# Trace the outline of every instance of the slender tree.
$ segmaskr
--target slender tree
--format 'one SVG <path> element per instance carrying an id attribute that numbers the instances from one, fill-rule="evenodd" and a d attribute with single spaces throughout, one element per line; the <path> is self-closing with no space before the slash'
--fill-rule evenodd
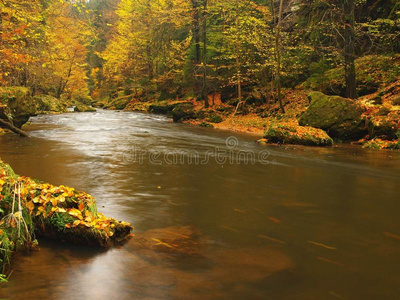
<path id="1" fill-rule="evenodd" d="M 355 57 L 355 34 L 354 30 L 355 24 L 355 7 L 354 0 L 344 0 L 343 11 L 345 31 L 344 41 L 345 43 L 344 49 L 345 67 L 346 91 L 346 95 L 348 98 L 355 99 L 356 97 L 356 80 Z"/>
<path id="2" fill-rule="evenodd" d="M 203 64 L 203 83 L 201 96 L 204 100 L 204 104 L 206 108 L 209 107 L 208 97 L 208 93 L 207 72 L 207 4 L 208 4 L 207 0 L 203 0 L 203 30 L 203 58 L 202 56 Z"/>
<path id="3" fill-rule="evenodd" d="M 283 4 L 283 0 L 280 0 L 278 16 L 278 22 L 276 28 L 276 36 L 275 41 L 277 65 L 276 80 L 276 86 L 278 94 L 278 99 L 280 107 L 282 113 L 285 113 L 285 111 L 282 100 L 281 83 L 281 50 L 282 52 L 281 45 L 281 26 L 282 18 Z"/>

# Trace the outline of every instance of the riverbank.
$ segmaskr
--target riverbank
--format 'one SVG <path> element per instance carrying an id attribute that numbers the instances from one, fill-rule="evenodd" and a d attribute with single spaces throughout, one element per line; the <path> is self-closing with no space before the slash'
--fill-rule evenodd
<path id="1" fill-rule="evenodd" d="M 16 175 L 12 168 L 0 160 L 0 281 L 6 281 L 5 271 L 10 262 L 13 253 L 22 249 L 31 250 L 39 245 L 35 238 L 36 234 L 48 238 L 66 242 L 104 247 L 108 247 L 120 242 L 130 235 L 133 227 L 128 223 L 109 218 L 98 212 L 95 199 L 89 194 L 62 185 L 56 186 L 23 176 Z"/>
<path id="2" fill-rule="evenodd" d="M 100 106 L 109 109 L 123 109 L 127 111 L 140 111 L 168 115 L 176 122 L 187 123 L 193 125 L 243 133 L 249 133 L 260 139 L 261 143 L 290 144 L 296 144 L 314 146 L 331 146 L 335 143 L 352 143 L 370 149 L 400 149 L 400 104 L 398 96 L 400 92 L 400 81 L 396 81 L 374 93 L 367 95 L 356 100 L 352 100 L 336 96 L 329 96 L 321 93 L 303 89 L 288 89 L 284 90 L 283 102 L 286 110 L 283 115 L 277 102 L 259 103 L 253 99 L 237 110 L 238 101 L 230 101 L 222 102 L 218 94 L 209 97 L 210 107 L 205 108 L 202 102 L 191 99 L 177 99 L 152 102 L 124 96 L 124 104 L 119 98 L 106 104 L 100 102 Z"/>
<path id="3" fill-rule="evenodd" d="M 25 87 L 17 86 L 10 86 L 6 87 L 0 87 L 0 134 L 4 133 L 5 129 L 24 136 L 28 135 L 22 130 L 22 126 L 28 122 L 30 117 L 42 114 L 57 114 L 71 112 L 92 112 L 96 110 L 92 106 L 94 102 L 90 97 L 80 97 L 70 98 L 62 97 L 58 98 L 45 94 L 34 95 L 33 91 Z"/>

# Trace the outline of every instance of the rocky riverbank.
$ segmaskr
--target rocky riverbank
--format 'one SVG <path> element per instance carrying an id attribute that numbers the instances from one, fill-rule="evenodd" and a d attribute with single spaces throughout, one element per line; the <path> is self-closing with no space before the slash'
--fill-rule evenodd
<path id="1" fill-rule="evenodd" d="M 286 113 L 282 114 L 277 103 L 271 103 L 257 104 L 257 101 L 248 101 L 245 107 L 235 114 L 237 102 L 233 101 L 222 102 L 219 98 L 215 101 L 210 97 L 211 107 L 205 108 L 202 102 L 191 99 L 182 100 L 178 99 L 152 102 L 148 101 L 141 101 L 133 96 L 128 103 L 124 95 L 125 104 L 124 111 L 141 111 L 168 115 L 176 122 L 188 123 L 193 125 L 253 134 L 261 138 L 260 143 L 295 144 L 313 146 L 331 146 L 336 143 L 349 142 L 361 145 L 366 148 L 383 149 L 400 149 L 400 104 L 399 100 L 400 88 L 400 81 L 396 81 L 374 93 L 355 100 L 348 99 L 338 96 L 331 96 L 319 92 L 300 89 L 293 90 L 289 89 L 284 91 L 284 102 L 286 109 Z M 113 109 L 121 108 L 111 104 L 121 102 L 117 99 L 102 107 Z"/>
<path id="2" fill-rule="evenodd" d="M 10 262 L 12 254 L 16 251 L 23 249 L 31 249 L 37 246 L 35 234 L 60 241 L 104 247 L 108 247 L 120 242 L 130 236 L 133 227 L 128 223 L 106 217 L 97 211 L 96 201 L 90 194 L 64 186 L 55 186 L 27 177 L 16 175 L 10 166 L 0 160 L 0 282 L 6 279 L 5 275 L 1 275 L 6 271 L 6 267 Z"/>
<path id="3" fill-rule="evenodd" d="M 24 87 L 0 87 L 0 119 L 2 120 L 0 128 L 4 128 L 17 131 L 26 123 L 27 123 L 30 117 L 40 114 L 53 114 L 71 112 L 90 112 L 96 110 L 91 106 L 93 101 L 90 98 L 86 99 L 76 98 L 78 99 L 59 99 L 49 95 L 40 95 L 32 96 L 32 91 Z"/>

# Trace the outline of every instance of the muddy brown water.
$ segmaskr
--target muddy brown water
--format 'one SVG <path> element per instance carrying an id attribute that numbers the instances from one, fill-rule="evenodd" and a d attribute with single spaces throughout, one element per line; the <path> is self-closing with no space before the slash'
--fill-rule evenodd
<path id="1" fill-rule="evenodd" d="M 71 245 L 40 239 L 41 250 L 27 255 L 18 254 L 14 259 L 9 283 L 0 285 L 0 299 L 399 299 L 400 288 L 400 152 L 364 150 L 356 147 L 323 148 L 260 146 L 254 143 L 254 137 L 171 123 L 165 116 L 100 110 L 94 113 L 68 114 L 36 117 L 26 128 L 32 138 L 25 139 L 12 135 L 0 136 L 0 157 L 12 165 L 16 172 L 56 184 L 64 184 L 84 190 L 96 196 L 100 212 L 134 224 L 137 236 L 122 246 L 107 250 Z M 155 236 L 154 230 L 163 230 L 178 236 L 186 235 L 182 228 L 191 228 L 197 235 L 190 243 L 191 251 L 161 251 L 157 248 L 135 248 L 135 239 L 142 237 L 155 244 L 166 241 L 163 236 Z"/>

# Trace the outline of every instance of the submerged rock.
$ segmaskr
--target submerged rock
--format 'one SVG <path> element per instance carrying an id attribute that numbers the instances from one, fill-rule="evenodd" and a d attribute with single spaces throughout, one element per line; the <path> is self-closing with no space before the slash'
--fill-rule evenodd
<path id="1" fill-rule="evenodd" d="M 134 239 L 131 239 L 127 247 L 142 250 L 149 250 L 171 254 L 190 255 L 198 254 L 199 252 L 200 241 L 199 240 L 201 236 L 197 230 L 189 226 L 183 227 L 171 227 L 154 229 L 141 233 L 136 234 Z"/>
<path id="2" fill-rule="evenodd" d="M 265 132 L 264 137 L 267 141 L 272 143 L 287 144 L 293 144 L 311 146 L 332 146 L 334 141 L 330 138 L 326 132 L 320 129 L 309 127 L 299 126 L 291 124 L 273 124 L 268 127 Z"/>
<path id="3" fill-rule="evenodd" d="M 362 117 L 364 110 L 358 103 L 353 100 L 336 96 L 329 96 L 319 92 L 310 92 L 308 96 L 310 99 L 310 105 L 300 118 L 299 124 L 303 126 L 310 126 L 325 130 L 331 137 L 343 140 L 349 140 L 358 139 L 364 136 L 367 132 L 365 122 Z"/>

